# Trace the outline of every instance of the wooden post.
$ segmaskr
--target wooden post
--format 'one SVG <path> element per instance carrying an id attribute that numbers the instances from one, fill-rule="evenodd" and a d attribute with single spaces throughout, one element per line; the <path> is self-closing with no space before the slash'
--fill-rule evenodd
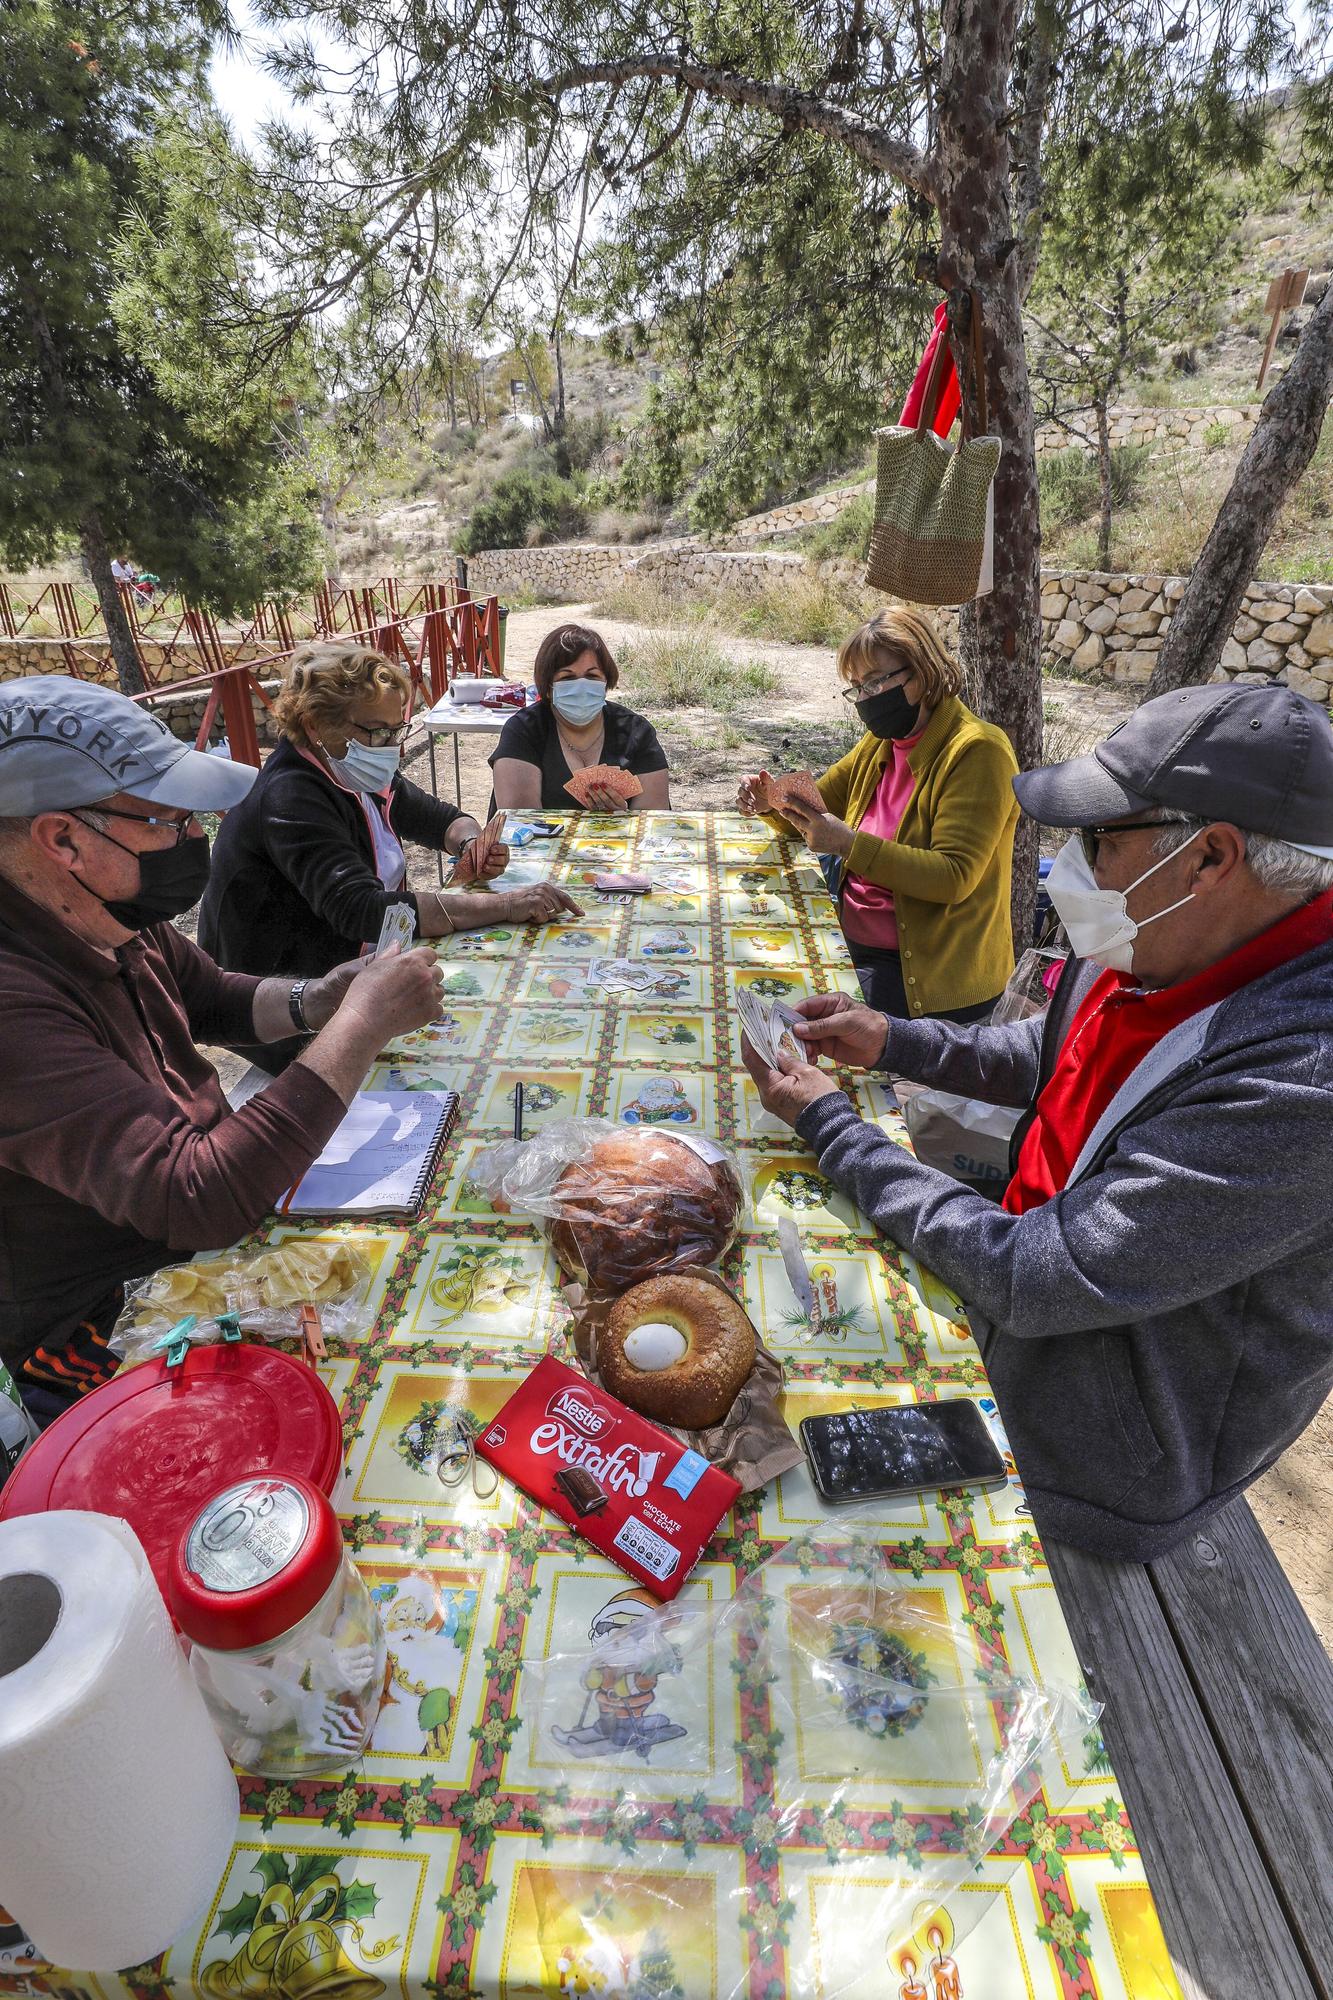
<path id="1" fill-rule="evenodd" d="M 1280 276 L 1270 282 L 1265 301 L 1265 310 L 1271 313 L 1272 319 L 1256 386 L 1256 394 L 1261 394 L 1274 353 L 1283 313 L 1294 309 L 1302 303 L 1309 276 L 1309 268 L 1287 267 Z"/>

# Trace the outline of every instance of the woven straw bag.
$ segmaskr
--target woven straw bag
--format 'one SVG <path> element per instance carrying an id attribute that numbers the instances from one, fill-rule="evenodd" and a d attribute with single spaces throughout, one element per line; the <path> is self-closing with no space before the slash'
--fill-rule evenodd
<path id="1" fill-rule="evenodd" d="M 877 462 L 874 523 L 869 542 L 866 581 L 871 588 L 910 602 L 934 605 L 960 605 L 991 589 L 993 569 L 993 481 L 1003 446 L 998 435 L 970 436 L 964 397 L 963 439 L 955 450 L 930 429 L 949 357 L 948 339 L 940 338 L 915 428 L 896 425 L 876 430 Z M 987 424 L 980 300 L 972 294 L 972 352 L 982 432 Z"/>

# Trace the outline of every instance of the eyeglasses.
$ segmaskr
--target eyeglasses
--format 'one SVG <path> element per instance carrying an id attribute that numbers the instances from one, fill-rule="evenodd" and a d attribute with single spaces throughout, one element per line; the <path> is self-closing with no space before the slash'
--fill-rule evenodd
<path id="1" fill-rule="evenodd" d="M 196 815 L 188 811 L 183 818 L 135 814 L 105 806 L 99 805 L 84 809 L 102 816 L 120 818 L 142 826 L 172 829 L 175 835 L 175 844 L 179 845 L 186 837 Z M 78 811 L 72 815 L 79 818 Z M 81 820 L 84 825 L 89 823 Z"/>
<path id="2" fill-rule="evenodd" d="M 1078 832 L 1083 851 L 1090 867 L 1096 865 L 1099 843 L 1103 838 L 1143 830 L 1160 830 L 1179 822 L 1160 820 L 1135 822 L 1080 828 Z"/>
<path id="3" fill-rule="evenodd" d="M 377 726 L 365 725 L 349 720 L 348 729 L 357 732 L 357 738 L 369 747 L 380 747 L 401 746 L 407 738 L 409 727 L 408 720 L 397 726 Z"/>
<path id="4" fill-rule="evenodd" d="M 842 699 L 850 705 L 888 691 L 891 687 L 903 685 L 905 680 L 896 672 L 859 684 L 852 684 L 841 690 Z"/>

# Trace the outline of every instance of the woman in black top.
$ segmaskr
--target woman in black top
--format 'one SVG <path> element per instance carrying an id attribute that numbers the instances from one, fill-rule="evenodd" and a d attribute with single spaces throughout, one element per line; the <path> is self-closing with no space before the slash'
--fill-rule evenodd
<path id="1" fill-rule="evenodd" d="M 563 787 L 575 771 L 599 765 L 617 765 L 639 777 L 643 792 L 627 804 L 630 810 L 670 807 L 668 762 L 650 722 L 606 696 L 619 680 L 618 668 L 605 640 L 590 627 L 568 625 L 555 628 L 541 643 L 532 672 L 540 702 L 510 717 L 489 760 L 494 774 L 494 808 L 571 808 L 575 802 Z M 596 789 L 588 801 L 592 811 L 615 812 L 627 809 L 616 795 Z"/>
<path id="2" fill-rule="evenodd" d="M 562 909 L 582 913 L 567 894 L 546 884 L 504 892 L 414 892 L 407 887 L 403 838 L 456 856 L 481 831 L 474 820 L 405 779 L 398 768 L 411 685 L 401 667 L 365 645 L 314 644 L 293 654 L 273 710 L 284 735 L 244 800 L 224 816 L 214 845 L 209 884 L 200 912 L 198 942 L 226 970 L 314 979 L 375 947 L 388 908 L 408 904 L 422 940 L 503 922 L 544 921 Z M 272 1072 L 287 1066 L 304 1044 L 303 1034 L 238 1053 Z M 502 846 L 492 857 L 485 876 L 501 874 L 509 857 Z"/>

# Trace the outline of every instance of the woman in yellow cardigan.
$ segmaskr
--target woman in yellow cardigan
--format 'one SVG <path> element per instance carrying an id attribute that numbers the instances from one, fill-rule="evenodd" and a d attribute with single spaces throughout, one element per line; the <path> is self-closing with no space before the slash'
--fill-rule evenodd
<path id="1" fill-rule="evenodd" d="M 987 1017 L 1014 967 L 1009 902 L 1013 843 L 1019 808 L 1010 782 L 1018 768 L 1007 736 L 972 713 L 958 697 L 962 670 L 944 647 L 931 619 L 920 611 L 897 607 L 882 611 L 849 638 L 838 653 L 838 670 L 867 734 L 817 780 L 824 811 L 790 802 L 781 816 L 768 811 L 767 773 L 745 778 L 740 785 L 739 806 L 781 827 L 785 816 L 816 856 L 835 856 L 840 921 L 868 1004 L 900 1019 L 930 1016 L 964 1022 Z"/>

